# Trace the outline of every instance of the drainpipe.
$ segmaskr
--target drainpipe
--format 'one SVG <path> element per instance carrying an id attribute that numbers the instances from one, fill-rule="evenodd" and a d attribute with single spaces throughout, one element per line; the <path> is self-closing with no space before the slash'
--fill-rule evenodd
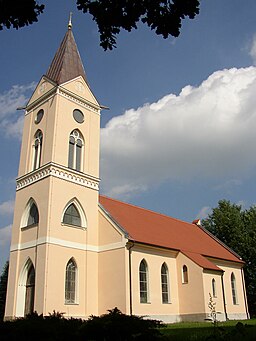
<path id="1" fill-rule="evenodd" d="M 223 300 L 224 310 L 226 321 L 228 320 L 228 317 L 226 309 L 226 301 L 225 297 L 224 284 L 223 278 L 224 272 L 222 272 L 221 277 L 222 288 Z"/>
<path id="2" fill-rule="evenodd" d="M 241 268 L 242 283 L 244 298 L 246 311 L 247 319 L 250 319 L 250 316 L 248 308 L 247 298 L 245 285 L 244 274 L 243 268 Z"/>
<path id="3" fill-rule="evenodd" d="M 132 277 L 131 259 L 131 255 L 132 251 L 131 249 L 133 248 L 134 244 L 134 243 L 135 242 L 131 241 L 131 244 L 129 248 L 128 247 L 129 255 L 129 295 L 130 311 L 130 315 L 134 314 L 133 313 L 132 308 L 132 279 L 131 275 Z"/>

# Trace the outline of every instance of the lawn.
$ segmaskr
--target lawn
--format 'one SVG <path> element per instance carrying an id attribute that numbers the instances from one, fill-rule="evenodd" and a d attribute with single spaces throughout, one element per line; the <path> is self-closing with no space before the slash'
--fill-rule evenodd
<path id="1" fill-rule="evenodd" d="M 195 323 L 182 323 L 170 324 L 161 330 L 165 340 L 180 341 L 197 341 L 216 340 L 239 341 L 256 340 L 256 319 L 250 319 L 252 320 L 234 321 L 229 321 L 220 323 L 219 322 L 215 328 L 211 322 Z"/>

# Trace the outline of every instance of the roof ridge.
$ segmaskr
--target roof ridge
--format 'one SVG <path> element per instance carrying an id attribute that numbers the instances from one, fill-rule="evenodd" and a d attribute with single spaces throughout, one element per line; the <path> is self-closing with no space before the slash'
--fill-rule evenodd
<path id="1" fill-rule="evenodd" d="M 172 217 L 166 214 L 160 213 L 146 208 L 138 206 L 138 205 L 131 204 L 120 200 L 114 199 L 105 195 L 100 195 L 100 197 L 106 198 L 113 201 L 117 202 L 133 207 L 144 210 L 157 215 L 161 215 L 162 216 L 176 221 L 179 222 L 190 225 L 194 226 L 194 224 L 187 222 L 177 218 Z"/>

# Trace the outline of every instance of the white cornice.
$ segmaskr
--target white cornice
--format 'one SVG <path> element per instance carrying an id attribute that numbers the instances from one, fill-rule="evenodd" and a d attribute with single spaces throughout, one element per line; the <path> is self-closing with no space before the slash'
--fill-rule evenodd
<path id="1" fill-rule="evenodd" d="M 100 107 L 81 97 L 62 87 L 59 87 L 58 90 L 59 95 L 68 99 L 71 101 L 76 103 L 84 107 L 89 110 L 94 112 L 98 114 L 100 114 Z"/>
<path id="2" fill-rule="evenodd" d="M 78 172 L 72 169 L 51 162 L 43 166 L 38 169 L 16 179 L 16 189 L 17 191 L 34 183 L 47 177 L 51 176 L 62 179 L 66 181 L 74 183 L 80 185 L 84 187 L 90 188 L 99 191 L 99 179 L 90 175 L 84 173 Z"/>

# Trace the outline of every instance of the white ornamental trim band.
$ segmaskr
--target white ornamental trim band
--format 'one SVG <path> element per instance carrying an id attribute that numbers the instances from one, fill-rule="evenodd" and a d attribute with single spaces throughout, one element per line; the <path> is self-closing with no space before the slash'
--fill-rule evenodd
<path id="1" fill-rule="evenodd" d="M 91 105 L 87 102 L 81 100 L 77 98 L 69 93 L 68 93 L 62 89 L 59 89 L 59 94 L 64 97 L 68 98 L 68 99 L 73 101 L 73 102 L 77 103 L 86 108 L 98 114 L 99 114 L 99 109 L 98 109 Z"/>
<path id="2" fill-rule="evenodd" d="M 17 191 L 34 183 L 49 176 L 53 176 L 73 183 L 78 184 L 85 187 L 94 189 L 98 191 L 99 189 L 99 180 L 95 178 L 95 179 L 87 175 L 77 174 L 63 167 L 58 166 L 50 164 L 45 166 L 22 177 L 17 179 L 17 183 L 16 188 Z"/>

